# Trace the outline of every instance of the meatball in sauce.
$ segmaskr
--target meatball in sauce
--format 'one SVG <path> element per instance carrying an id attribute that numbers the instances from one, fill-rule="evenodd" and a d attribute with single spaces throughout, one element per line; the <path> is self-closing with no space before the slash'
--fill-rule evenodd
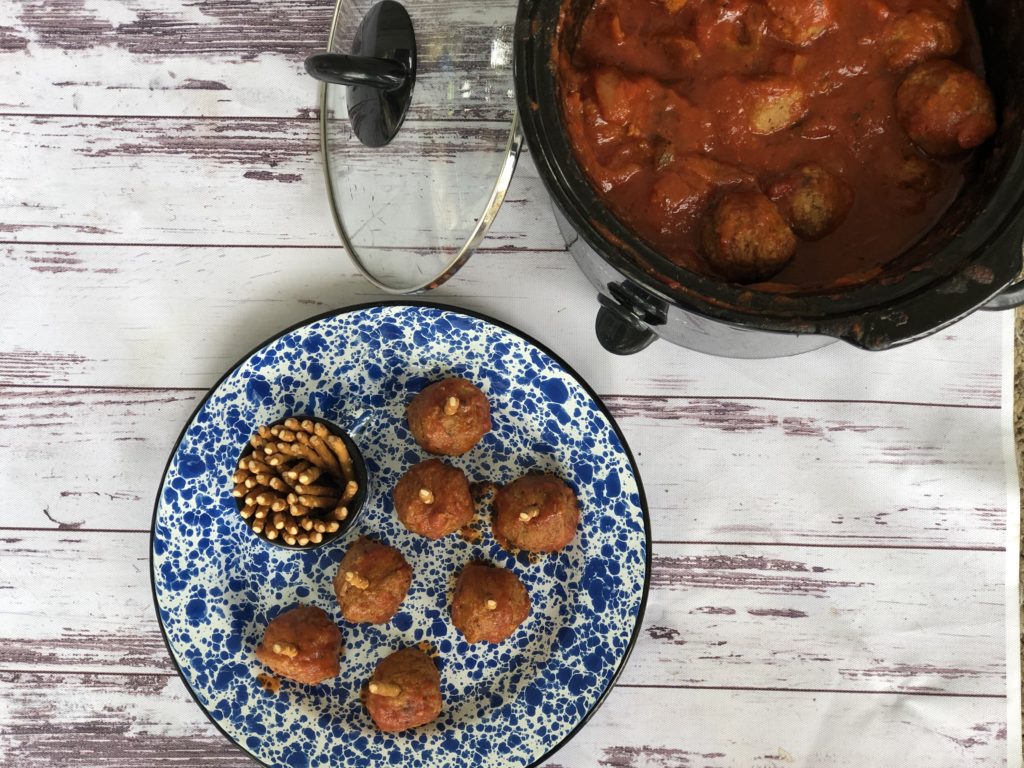
<path id="1" fill-rule="evenodd" d="M 675 265 L 712 277 L 780 292 L 795 293 L 868 282 L 933 227 L 955 199 L 963 182 L 968 150 L 986 141 L 995 131 L 998 117 L 980 69 L 980 47 L 967 4 L 942 0 L 594 0 L 579 23 L 571 14 L 581 4 L 565 3 L 554 57 L 564 120 L 577 162 L 616 217 Z M 763 204 L 765 196 L 776 205 L 791 233 L 782 228 Z"/>
<path id="2" fill-rule="evenodd" d="M 268 624 L 262 643 L 256 649 L 256 657 L 278 675 L 304 684 L 315 685 L 336 676 L 340 668 L 339 657 L 342 650 L 342 639 L 340 629 L 321 608 L 313 606 L 300 606 L 280 614 Z"/>

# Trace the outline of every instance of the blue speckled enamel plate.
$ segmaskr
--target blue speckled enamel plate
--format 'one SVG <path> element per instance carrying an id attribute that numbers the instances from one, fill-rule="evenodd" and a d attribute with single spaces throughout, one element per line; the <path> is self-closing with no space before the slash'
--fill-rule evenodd
<path id="1" fill-rule="evenodd" d="M 647 511 L 636 467 L 615 423 L 587 386 L 560 359 L 520 334 L 475 314 L 426 304 L 390 303 L 349 309 L 310 321 L 269 341 L 231 370 L 210 392 L 189 421 L 170 459 L 155 507 L 152 537 L 152 578 L 158 614 L 172 658 L 199 705 L 228 737 L 264 764 L 294 768 L 325 766 L 403 766 L 407 768 L 500 768 L 537 764 L 570 737 L 598 707 L 624 664 L 639 627 L 647 592 L 650 544 Z M 485 513 L 476 543 L 455 535 L 433 542 L 407 532 L 395 517 L 390 492 L 402 472 L 425 456 L 410 435 L 404 417 L 405 404 L 427 383 L 457 374 L 479 385 L 491 401 L 494 428 L 469 454 L 452 459 L 472 480 L 506 483 L 531 470 L 557 473 L 578 491 L 583 519 L 575 541 L 559 554 L 540 557 L 511 556 L 496 545 Z M 299 411 L 344 425 L 361 424 L 357 438 L 372 476 L 366 506 L 344 537 L 312 553 L 275 548 L 250 533 L 235 509 L 229 478 L 243 445 L 255 427 Z M 265 692 L 256 676 L 265 671 L 253 653 L 269 620 L 299 602 L 319 605 L 339 622 L 346 646 L 339 677 L 313 688 L 284 680 L 278 693 Z M 422 642 L 436 648 L 445 709 L 435 723 L 396 735 L 377 732 L 360 702 L 359 691 L 380 659 L 398 648 Z M 397 616 L 386 626 L 353 625 L 341 620 L 331 583 L 349 542 L 365 534 L 399 548 L 413 567 L 413 585 Z M 449 599 L 461 566 L 479 558 L 513 570 L 527 586 L 534 606 L 529 618 L 510 639 L 498 645 L 467 645 L 449 620 Z"/>

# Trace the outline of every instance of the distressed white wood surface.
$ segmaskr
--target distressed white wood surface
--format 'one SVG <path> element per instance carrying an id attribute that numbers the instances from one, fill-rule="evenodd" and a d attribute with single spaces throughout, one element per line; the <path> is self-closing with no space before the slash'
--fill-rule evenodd
<path id="1" fill-rule="evenodd" d="M 301 58 L 324 45 L 331 8 L 324 0 L 205 0 L 183 5 L 161 0 L 27 0 L 0 5 L 0 64 L 7 74 L 0 98 L 0 511 L 0 765 L 145 767 L 250 765 L 207 722 L 172 671 L 156 627 L 149 593 L 146 527 L 167 451 L 204 390 L 253 345 L 313 313 L 383 297 L 360 279 L 337 244 L 324 196 L 315 117 L 316 89 L 301 71 Z M 496 226 L 471 264 L 431 298 L 490 313 L 549 344 L 595 386 L 619 420 L 642 469 L 654 523 L 655 565 L 647 618 L 631 663 L 594 721 L 548 763 L 549 768 L 730 768 L 1019 765 L 1019 717 L 1008 700 L 1005 623 L 1007 547 L 1016 552 L 1017 508 L 1008 508 L 1002 361 L 1011 339 L 1000 317 L 980 314 L 912 347 L 874 356 L 839 345 L 792 360 L 745 362 L 707 357 L 660 343 L 627 360 L 601 353 L 593 335 L 594 293 L 565 252 L 535 168 L 525 155 Z M 418 24 L 420 39 L 435 45 L 443 28 L 457 26 L 466 45 L 481 45 L 490 3 L 439 0 Z M 459 111 L 415 108 L 408 130 L 445 128 L 433 120 L 493 118 L 504 107 L 484 76 Z M 441 157 L 499 127 L 482 122 L 476 130 L 442 129 L 429 150 Z M 441 73 L 424 73 L 420 94 L 449 87 Z"/>
<path id="2" fill-rule="evenodd" d="M 6 332 L 0 335 L 0 384 L 208 388 L 229 367 L 260 342 L 309 316 L 345 305 L 389 298 L 362 279 L 337 242 L 321 248 L 225 246 L 196 247 L 65 243 L 47 245 L 0 242 L 0 299 Z M 999 358 L 1003 342 L 996 317 L 981 313 L 916 344 L 877 356 L 837 344 L 792 360 L 744 361 L 713 357 L 659 343 L 628 359 L 594 353 L 595 291 L 560 244 L 557 250 L 508 248 L 491 236 L 456 277 L 427 298 L 486 312 L 553 346 L 601 395 L 632 394 L 740 399 L 785 398 L 792 400 L 878 401 L 999 408 L 1000 400 Z M 522 235 L 550 242 L 559 238 L 545 195 L 531 203 L 532 224 Z M 192 197 L 191 206 L 204 216 L 205 197 Z M 793 370 L 814 370 L 814 377 L 790 375 Z M 17 205 L 5 215 L 25 216 Z M 776 383 L 787 379 L 784 392 Z"/>
<path id="3" fill-rule="evenodd" d="M 1002 584 L 992 577 L 1003 553 L 962 552 L 956 570 L 945 569 L 950 557 L 943 551 L 917 551 L 903 554 L 899 572 L 889 570 L 889 550 L 746 546 L 661 544 L 654 559 L 651 596 L 645 628 L 620 683 L 630 685 L 656 684 L 669 687 L 735 687 L 838 690 L 853 693 L 908 692 L 1003 697 L 1004 691 L 1003 641 L 989 606 L 1001 604 Z M 0 556 L 5 564 L 0 589 L 8 592 L 0 641 L 8 650 L 0 659 L 0 670 L 142 673 L 174 672 L 153 619 L 147 572 L 149 538 L 142 532 L 8 531 L 0 536 Z M 958 591 L 956 617 L 937 617 L 934 606 Z M 76 563 L 90 563 L 89 592 L 81 593 Z M 52 567 L 41 573 L 35 565 L 44 555 Z"/>
<path id="4" fill-rule="evenodd" d="M 546 768 L 691 768 L 784 768 L 803 764 L 833 768 L 862 768 L 866 766 L 948 766 L 989 768 L 1006 743 L 1004 702 L 995 698 L 856 695 L 838 695 L 828 698 L 796 692 L 681 689 L 655 690 L 619 685 L 586 728 L 553 758 Z M 150 768 L 155 765 L 194 768 L 244 768 L 254 764 L 205 723 L 190 717 L 196 707 L 177 678 L 167 675 L 92 674 L 0 671 L 0 750 L 21 768 Z M 666 709 L 672 713 L 674 728 L 658 728 Z M 66 730 L 59 733 L 40 724 L 47 721 L 61 722 Z M 938 718 L 949 724 L 943 732 L 927 726 Z M 739 698 L 747 702 L 748 710 L 737 710 Z M 620 736 L 615 743 L 608 739 L 609 733 Z"/>
<path id="5" fill-rule="evenodd" d="M 1002 551 L 1006 537 L 1005 498 L 1000 444 L 988 409 L 893 405 L 888 403 L 823 403 L 678 397 L 614 396 L 605 398 L 643 468 L 655 539 L 662 542 L 789 544 L 834 547 L 942 548 Z M 181 427 L 202 397 L 201 391 L 171 389 L 66 388 L 50 386 L 0 387 L 0 464 L 9 470 L 0 476 L 0 525 L 11 528 L 147 530 L 155 485 Z M 767 476 L 749 471 L 785 451 L 788 466 Z M 957 430 L 976 436 L 974 451 L 968 456 L 947 437 Z M 894 494 L 892 485 L 862 482 L 881 468 L 906 493 Z M 24 483 L 40 466 L 51 467 L 44 483 Z M 937 471 L 954 481 L 936 493 Z M 679 473 L 680 457 L 685 455 L 688 471 Z M 903 420 L 916 413 L 919 421 L 912 425 Z M 829 476 L 823 479 L 821 465 L 829 466 Z M 106 446 L 102 451 L 88 450 L 94 444 Z M 31 433 L 45 439 L 26 441 Z"/>

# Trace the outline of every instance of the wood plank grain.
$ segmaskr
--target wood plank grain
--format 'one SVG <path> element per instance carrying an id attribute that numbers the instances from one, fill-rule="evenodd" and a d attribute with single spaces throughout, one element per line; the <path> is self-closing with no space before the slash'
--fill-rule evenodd
<path id="1" fill-rule="evenodd" d="M 546 764 L 547 768 L 887 768 L 898 765 L 920 765 L 932 768 L 991 767 L 1006 764 L 1006 713 L 1004 701 L 989 699 L 861 696 L 857 695 L 811 696 L 785 692 L 681 690 L 659 692 L 618 686 L 587 726 Z M 0 755 L 21 768 L 135 768 L 252 766 L 252 762 L 214 729 L 175 677 L 157 676 L 0 672 Z M 656 728 L 666 708 L 673 712 L 674 728 Z M 61 723 L 59 732 L 47 724 Z"/>
<path id="2" fill-rule="evenodd" d="M 0 383 L 44 385 L 108 385 L 206 388 L 250 349 L 282 329 L 333 307 L 387 298 L 363 279 L 339 246 L 327 248 L 122 246 L 64 244 L 52 245 L 0 244 L 0 347 Z M 1000 405 L 1000 318 L 992 313 L 979 313 L 940 334 L 905 348 L 870 355 L 840 344 L 792 359 L 737 361 L 694 353 L 660 342 L 634 357 L 622 358 L 598 352 L 592 328 L 597 307 L 594 290 L 564 251 L 512 251 L 489 239 L 458 275 L 427 298 L 485 312 L 514 325 L 552 347 L 603 395 L 642 393 L 658 396 L 904 401 L 990 407 Z M 528 207 L 539 228 L 546 227 L 544 204 L 536 200 Z"/>
<path id="3" fill-rule="evenodd" d="M 1006 503 L 998 436 L 999 412 L 986 409 L 920 408 L 882 404 L 844 404 L 690 398 L 615 397 L 607 399 L 639 462 L 653 520 L 655 538 L 660 541 L 779 543 L 831 546 L 977 548 L 1000 549 L 1005 545 Z M 0 464 L 9 470 L 0 474 L 0 527 L 66 530 L 112 529 L 145 530 L 149 525 L 152 502 L 172 444 L 203 393 L 182 390 L 24 388 L 0 387 Z M 785 450 L 789 465 L 771 473 L 751 473 L 750 467 L 768 464 Z M 893 482 L 881 484 L 861 481 L 880 466 L 888 468 Z M 977 436 L 970 451 L 947 437 L 958 432 Z M 686 472 L 680 472 L 680 456 L 685 456 Z"/>
<path id="4" fill-rule="evenodd" d="M 331 0 L 283 0 L 272 5 L 222 0 L 202 0 L 184 5 L 166 0 L 30 0 L 10 6 L 10 12 L 0 16 L 0 67 L 17 74 L 0 95 L 0 111 L 51 114 L 206 116 L 312 116 L 318 105 L 317 84 L 303 71 L 303 58 L 326 47 L 334 4 Z M 515 5 L 496 1 L 438 0 L 426 6 L 411 7 L 420 56 L 410 119 L 508 119 L 513 103 L 509 57 L 493 56 L 510 49 Z M 339 39 L 349 44 L 357 19 L 344 20 Z"/>
<path id="5" fill-rule="evenodd" d="M 5 136 L 0 207 L 0 237 L 9 241 L 90 242 L 166 244 L 336 245 L 338 240 L 328 208 L 316 121 L 300 119 L 181 119 L 0 116 L 0 128 Z M 426 156 L 464 171 L 480 153 L 503 145 L 509 126 L 498 123 L 475 123 L 472 130 L 456 122 L 412 122 L 380 161 L 389 176 L 404 153 L 411 162 Z M 560 249 L 564 246 L 549 208 L 536 202 L 547 199 L 533 166 L 522 162 L 489 237 L 490 246 Z M 394 235 L 391 244 L 414 248 L 430 240 L 414 225 Z M 366 157 L 366 148 L 348 145 L 334 157 L 342 165 L 354 151 Z M 459 190 L 449 187 L 453 201 Z M 444 210 L 443 198 L 434 201 Z"/>
<path id="6" fill-rule="evenodd" d="M 655 553 L 650 604 L 642 635 L 622 683 L 709 687 L 738 687 L 1005 696 L 1005 652 L 1001 620 L 1003 553 L 782 548 L 717 545 L 661 545 Z M 108 672 L 170 672 L 172 667 L 155 624 L 147 568 L 148 536 L 142 533 L 5 531 L 0 536 L 0 670 Z M 955 593 L 958 606 L 955 619 L 950 617 L 949 600 Z M 35 564 L 45 559 L 49 568 L 42 572 Z"/>

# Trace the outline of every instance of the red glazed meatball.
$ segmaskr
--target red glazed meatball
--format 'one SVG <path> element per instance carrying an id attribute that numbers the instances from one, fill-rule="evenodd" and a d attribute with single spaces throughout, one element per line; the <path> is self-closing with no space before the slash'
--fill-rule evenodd
<path id="1" fill-rule="evenodd" d="M 926 62 L 913 69 L 896 92 L 896 109 L 898 118 L 911 140 L 929 154 L 940 157 L 953 155 L 980 145 L 995 133 L 997 126 L 993 96 L 984 81 L 968 69 L 946 60 Z"/>
<path id="2" fill-rule="evenodd" d="M 279 615 L 267 626 L 262 643 L 256 648 L 256 656 L 276 674 L 305 684 L 314 685 L 337 675 L 339 671 L 339 658 L 342 648 L 341 632 L 327 614 L 316 606 L 299 606 Z"/>
<path id="3" fill-rule="evenodd" d="M 705 256 L 709 264 L 726 279 L 741 283 L 750 283 L 768 279 L 781 270 L 795 254 L 797 242 L 793 233 L 777 209 L 767 197 L 757 191 L 741 190 L 727 193 L 710 212 L 705 219 L 702 235 Z"/>
<path id="4" fill-rule="evenodd" d="M 952 19 L 927 10 L 916 10 L 904 14 L 892 16 L 887 22 L 883 34 L 883 43 L 889 67 L 895 70 L 902 70 L 931 59 L 952 56 L 958 52 L 962 44 L 962 36 Z"/>
<path id="5" fill-rule="evenodd" d="M 796 234 L 808 240 L 817 240 L 833 232 L 845 219 L 854 201 L 852 190 L 843 180 L 817 163 L 809 163 L 798 167 L 772 185 L 769 195 L 776 203 Z"/>
<path id="6" fill-rule="evenodd" d="M 765 0 L 773 15 L 768 25 L 771 32 L 781 39 L 794 45 L 805 46 L 821 36 L 835 25 L 833 4 L 832 0 Z"/>
<path id="7" fill-rule="evenodd" d="M 453 625 L 463 633 L 469 643 L 485 642 L 499 643 L 509 637 L 523 623 L 530 613 L 531 602 L 525 587 L 516 575 L 509 570 L 482 564 L 471 563 L 464 567 L 457 581 L 451 612 Z"/>
<path id="8" fill-rule="evenodd" d="M 363 537 L 352 544 L 343 559 L 333 583 L 335 592 L 344 617 L 349 622 L 378 624 L 387 623 L 394 615 L 407 594 L 412 578 L 412 569 L 398 550 Z"/>
<path id="9" fill-rule="evenodd" d="M 460 469 L 450 466 L 437 459 L 429 459 L 414 466 L 401 477 L 392 493 L 398 518 L 409 530 L 432 539 L 437 539 L 460 529 L 472 520 L 474 513 L 474 506 L 467 478 Z"/>
<path id="10" fill-rule="evenodd" d="M 389 655 L 378 664 L 367 686 L 363 691 L 363 702 L 377 727 L 383 732 L 398 732 L 431 722 L 439 716 L 442 706 L 439 674 L 432 659 L 417 648 L 405 648 Z"/>
<path id="11" fill-rule="evenodd" d="M 418 444 L 425 450 L 431 453 L 446 455 L 461 455 L 471 449 L 491 428 L 490 409 L 486 396 L 472 382 L 459 378 L 453 378 L 430 384 L 412 400 L 406 410 L 411 431 Z"/>
<path id="12" fill-rule="evenodd" d="M 574 538 L 580 517 L 577 499 L 573 490 L 560 479 L 552 475 L 531 474 L 522 477 L 501 489 L 494 498 L 495 514 L 493 524 L 493 532 L 496 540 L 505 550 L 519 549 L 536 552 L 553 552 L 562 549 Z"/>

